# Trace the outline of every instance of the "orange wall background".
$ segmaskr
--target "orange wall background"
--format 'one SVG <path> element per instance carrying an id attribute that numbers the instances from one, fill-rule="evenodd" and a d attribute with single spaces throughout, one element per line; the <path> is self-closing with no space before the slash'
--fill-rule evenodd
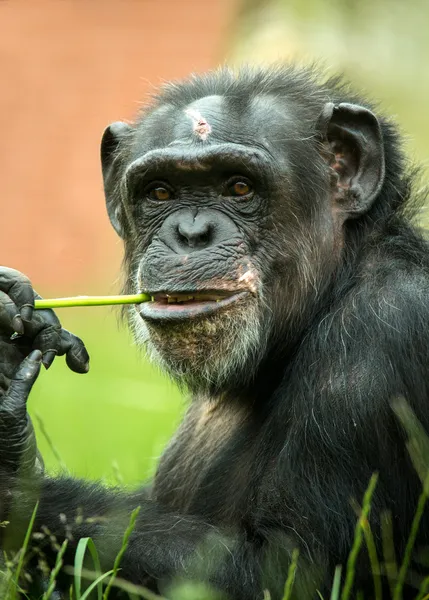
<path id="1" fill-rule="evenodd" d="M 19 269 L 29 275 L 35 287 L 42 293 L 68 294 L 105 293 L 116 291 L 122 248 L 108 221 L 105 210 L 99 161 L 99 144 L 104 127 L 111 121 L 132 118 L 153 89 L 163 81 L 206 70 L 222 61 L 237 2 L 233 0 L 2 0 L 0 4 L 0 65 L 1 69 L 0 118 L 0 263 Z"/>

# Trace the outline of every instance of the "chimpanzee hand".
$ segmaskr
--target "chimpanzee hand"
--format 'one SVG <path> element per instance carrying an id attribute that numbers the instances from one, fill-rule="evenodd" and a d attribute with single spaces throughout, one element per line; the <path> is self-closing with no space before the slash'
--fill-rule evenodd
<path id="1" fill-rule="evenodd" d="M 41 298 L 34 291 L 28 278 L 16 270 L 0 266 L 0 394 L 6 390 L 12 377 L 24 358 L 33 350 L 37 349 L 41 351 L 43 364 L 47 369 L 51 365 L 56 355 L 66 355 L 66 362 L 73 371 L 80 373 L 88 372 L 89 365 L 89 356 L 82 341 L 62 327 L 54 312 L 50 310 L 34 310 L 34 298 Z"/>
<path id="2" fill-rule="evenodd" d="M 33 385 L 40 371 L 42 356 L 41 350 L 34 350 L 20 365 L 10 382 L 7 391 L 0 396 L 0 474 L 5 475 L 32 475 L 38 467 L 38 455 L 35 435 L 31 420 L 27 412 L 26 402 Z M 43 462 L 40 466 L 43 470 Z"/>
<path id="3" fill-rule="evenodd" d="M 89 365 L 89 356 L 82 341 L 62 327 L 54 312 L 50 310 L 34 310 L 34 299 L 39 297 L 34 291 L 28 278 L 16 270 L 0 266 L 0 470 L 6 469 L 8 473 L 24 469 L 28 471 L 43 467 L 43 462 L 37 451 L 34 432 L 31 421 L 26 411 L 26 400 L 39 371 L 41 360 L 47 369 L 52 363 L 56 355 L 66 355 L 66 362 L 73 371 L 80 373 L 88 372 Z"/>

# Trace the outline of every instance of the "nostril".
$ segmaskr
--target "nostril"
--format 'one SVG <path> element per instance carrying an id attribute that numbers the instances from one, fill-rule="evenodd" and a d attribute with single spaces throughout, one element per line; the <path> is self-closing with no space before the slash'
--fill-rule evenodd
<path id="1" fill-rule="evenodd" d="M 208 245 L 208 244 L 210 240 L 210 236 L 209 229 L 207 229 L 207 231 L 201 234 L 199 238 L 199 240 L 200 244 L 205 246 Z"/>

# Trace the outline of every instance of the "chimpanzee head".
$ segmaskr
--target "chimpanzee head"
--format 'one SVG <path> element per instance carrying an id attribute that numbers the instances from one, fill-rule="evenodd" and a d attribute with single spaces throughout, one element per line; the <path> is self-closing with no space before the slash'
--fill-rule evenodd
<path id="1" fill-rule="evenodd" d="M 359 104 L 336 100 L 332 87 L 319 85 L 309 71 L 285 68 L 275 70 L 234 72 L 223 70 L 166 87 L 136 124 L 114 123 L 104 133 L 101 152 L 107 207 L 110 221 L 125 243 L 126 293 L 148 292 L 153 300 L 131 308 L 131 323 L 138 339 L 144 339 L 150 352 L 173 377 L 195 390 L 211 385 L 221 390 L 233 381 L 248 381 L 273 344 L 288 344 L 301 329 L 334 277 L 345 250 L 347 223 L 367 215 L 379 194 L 384 180 L 384 154 L 381 128 L 373 112 Z"/>

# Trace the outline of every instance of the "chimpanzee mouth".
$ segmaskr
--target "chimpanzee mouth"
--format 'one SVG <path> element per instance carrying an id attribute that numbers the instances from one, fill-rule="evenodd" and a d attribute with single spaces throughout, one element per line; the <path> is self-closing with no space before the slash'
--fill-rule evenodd
<path id="1" fill-rule="evenodd" d="M 244 291 L 236 291 L 232 292 L 222 291 L 204 291 L 198 292 L 164 292 L 151 295 L 151 301 L 137 305 L 137 309 L 141 317 L 148 320 L 181 320 L 199 317 L 204 317 L 223 309 L 245 297 L 250 292 Z"/>

